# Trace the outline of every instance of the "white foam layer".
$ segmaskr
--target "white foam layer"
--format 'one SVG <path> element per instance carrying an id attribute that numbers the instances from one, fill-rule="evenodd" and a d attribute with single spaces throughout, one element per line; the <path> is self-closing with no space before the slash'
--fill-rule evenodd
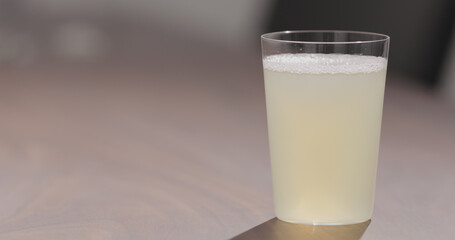
<path id="1" fill-rule="evenodd" d="M 387 64 L 387 60 L 381 57 L 357 55 L 339 54 L 281 54 L 277 55 L 266 56 L 263 60 L 263 65 L 265 69 L 273 71 L 284 72 L 288 72 L 302 74 L 304 73 L 309 74 L 332 74 L 343 73 L 347 74 L 377 72 L 385 69 Z"/>

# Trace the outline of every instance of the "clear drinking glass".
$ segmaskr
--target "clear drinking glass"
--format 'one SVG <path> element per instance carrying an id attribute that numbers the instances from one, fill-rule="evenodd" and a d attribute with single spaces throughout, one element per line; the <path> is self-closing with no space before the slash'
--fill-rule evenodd
<path id="1" fill-rule="evenodd" d="M 390 38 L 382 34 L 348 31 L 284 31 L 261 35 L 267 111 L 268 129 L 274 193 L 275 211 L 278 218 L 288 222 L 311 224 L 349 224 L 367 221 L 372 216 L 384 93 L 388 52 Z"/>

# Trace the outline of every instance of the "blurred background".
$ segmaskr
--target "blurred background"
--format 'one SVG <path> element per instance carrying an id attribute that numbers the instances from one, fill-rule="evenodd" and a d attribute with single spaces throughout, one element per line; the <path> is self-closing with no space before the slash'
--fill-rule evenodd
<path id="1" fill-rule="evenodd" d="M 109 61 L 121 61 L 127 63 L 131 61 L 151 61 L 174 54 L 196 59 L 201 56 L 197 54 L 200 50 L 214 54 L 218 50 L 259 52 L 259 35 L 265 32 L 298 29 L 336 29 L 378 32 L 390 35 L 392 39 L 391 59 L 389 68 L 391 72 L 405 75 L 428 87 L 435 88 L 447 88 L 447 92 L 451 92 L 451 67 L 453 54 L 454 2 L 449 0 L 423 0 L 413 1 L 401 0 L 371 1 L 349 0 L 340 2 L 331 0 L 315 1 L 272 0 L 224 1 L 195 0 L 190 2 L 158 0 L 148 1 L 90 0 L 0 0 L 0 58 L 2 66 L 35 64 L 45 62 L 102 63 Z"/>
<path id="2" fill-rule="evenodd" d="M 454 50 L 454 28 L 455 2 L 450 0 L 425 0 L 411 1 L 406 0 L 364 1 L 358 0 L 336 1 L 332 0 L 314 1 L 270 0 L 223 1 L 196 0 L 191 2 L 158 0 L 147 1 L 137 0 L 128 1 L 114 0 L 62 0 L 0 0 L 0 63 L 2 67 L 35 65 L 44 63 L 103 64 L 110 62 L 129 64 L 141 63 L 151 68 L 161 69 L 163 65 L 176 69 L 164 62 L 163 58 L 171 62 L 188 61 L 193 62 L 212 55 L 220 57 L 227 52 L 259 54 L 259 34 L 272 31 L 303 29 L 308 30 L 315 29 L 371 31 L 391 35 L 392 47 L 389 64 L 389 72 L 395 73 L 441 93 L 449 100 L 454 101 Z"/>
<path id="3" fill-rule="evenodd" d="M 202 56 L 197 53 L 202 51 L 215 55 L 221 55 L 215 51 L 259 52 L 259 35 L 264 32 L 299 29 L 336 29 L 378 32 L 390 35 L 392 39 L 392 47 L 389 71 L 406 76 L 430 88 L 438 88 L 449 96 L 453 91 L 452 74 L 454 43 L 453 37 L 455 2 L 448 0 L 420 0 L 411 2 L 406 0 L 364 1 L 357 0 L 337 1 L 330 0 L 316 1 L 271 0 L 223 1 L 196 0 L 191 2 L 158 0 L 150 1 L 90 0 L 0 0 L 0 59 L 2 66 L 25 65 L 47 62 L 104 64 L 108 61 L 131 63 L 130 61 L 143 62 L 155 60 L 159 62 L 173 54 L 195 59 Z M 157 65 L 149 64 L 152 69 Z"/>

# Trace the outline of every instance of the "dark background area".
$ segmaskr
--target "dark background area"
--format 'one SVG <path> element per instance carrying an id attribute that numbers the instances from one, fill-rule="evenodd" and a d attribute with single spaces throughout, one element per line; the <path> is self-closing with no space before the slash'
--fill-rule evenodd
<path id="1" fill-rule="evenodd" d="M 316 0 L 304 1 L 280 0 L 274 2 L 270 19 L 266 25 L 266 32 L 286 30 L 315 30 L 319 29 L 336 30 L 351 30 L 383 33 L 391 36 L 391 47 L 388 70 L 395 73 L 407 75 L 432 88 L 437 86 L 443 60 L 449 45 L 450 36 L 455 17 L 455 0 L 418 0 L 414 1 L 398 0 L 369 1 L 357 0 L 340 1 L 336 0 Z"/>

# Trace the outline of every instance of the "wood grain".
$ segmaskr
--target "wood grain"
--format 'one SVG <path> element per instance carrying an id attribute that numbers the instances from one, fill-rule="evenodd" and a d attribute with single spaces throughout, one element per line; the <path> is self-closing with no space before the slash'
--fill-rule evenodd
<path id="1" fill-rule="evenodd" d="M 267 232 L 272 234 L 275 227 L 281 229 L 277 234 L 286 234 L 289 226 L 270 219 L 274 219 L 261 67 L 255 55 L 236 62 L 207 59 L 196 64 L 190 59 L 179 63 L 180 68 L 165 68 L 171 63 L 153 62 L 142 67 L 130 65 L 110 65 L 95 67 L 70 67 L 51 65 L 32 68 L 2 68 L 0 72 L 0 239 L 226 239 L 249 234 L 248 230 L 263 223 Z M 455 110 L 421 90 L 393 83 L 394 79 L 388 78 L 393 87 L 387 89 L 374 218 L 361 239 L 450 239 L 455 237 L 453 225 L 455 221 L 455 178 L 453 174 L 455 167 Z M 340 229 L 355 236 L 361 236 L 363 226 L 351 230 Z M 315 231 L 325 236 L 332 233 L 323 229 Z"/>

